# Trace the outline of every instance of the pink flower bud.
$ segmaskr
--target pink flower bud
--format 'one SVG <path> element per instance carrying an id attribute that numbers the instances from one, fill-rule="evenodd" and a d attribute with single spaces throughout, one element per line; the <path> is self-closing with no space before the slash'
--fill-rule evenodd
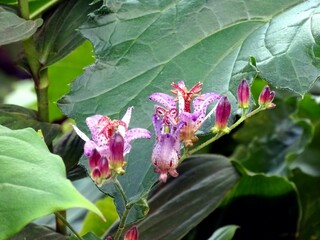
<path id="1" fill-rule="evenodd" d="M 249 107 L 250 97 L 250 91 L 249 86 L 246 80 L 244 78 L 239 85 L 238 88 L 238 102 L 239 108 L 246 109 Z"/>
<path id="2" fill-rule="evenodd" d="M 114 133 L 110 140 L 110 153 L 109 165 L 110 169 L 115 171 L 116 173 L 121 175 L 124 174 L 125 170 L 124 172 L 123 166 L 125 165 L 124 158 L 124 139 L 120 133 L 119 132 L 115 132 L 117 133 Z"/>
<path id="3" fill-rule="evenodd" d="M 275 96 L 275 92 L 270 90 L 269 86 L 268 85 L 264 87 L 264 88 L 261 92 L 258 101 L 260 106 L 264 106 L 266 108 L 270 109 L 275 107 L 275 104 L 271 102 L 273 101 Z"/>
<path id="4" fill-rule="evenodd" d="M 216 113 L 216 120 L 215 125 L 213 129 L 214 132 L 219 132 L 217 131 L 225 130 L 227 127 L 228 118 L 229 118 L 231 111 L 231 105 L 226 96 L 223 96 L 220 100 L 217 106 Z"/>
<path id="5" fill-rule="evenodd" d="M 139 233 L 137 227 L 138 226 L 134 226 L 126 232 L 124 238 L 124 240 L 138 240 L 139 238 Z"/>

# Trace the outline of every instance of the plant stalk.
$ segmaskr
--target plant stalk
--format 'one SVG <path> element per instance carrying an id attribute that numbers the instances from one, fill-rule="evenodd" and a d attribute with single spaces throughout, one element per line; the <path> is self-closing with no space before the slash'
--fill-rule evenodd
<path id="1" fill-rule="evenodd" d="M 181 158 L 180 157 L 179 164 L 180 164 L 190 155 L 197 152 L 208 145 L 217 140 L 234 129 L 244 121 L 250 117 L 265 109 L 264 107 L 260 106 L 254 110 L 246 115 L 242 115 L 242 117 L 230 127 L 228 132 L 222 131 L 219 132 L 210 139 L 196 147 L 196 148 L 189 150 L 187 154 L 186 155 L 186 151 Z"/>
<path id="2" fill-rule="evenodd" d="M 37 97 L 38 111 L 38 120 L 42 122 L 49 122 L 48 90 L 49 83 L 48 78 L 48 70 L 46 69 L 41 70 L 42 66 L 39 60 L 39 57 L 33 37 L 31 37 L 23 41 L 23 46 L 26 58 L 30 69 L 30 73 L 33 79 L 36 93 Z M 66 211 L 61 211 L 60 213 L 56 213 L 56 231 L 62 234 L 67 234 L 66 226 L 65 222 L 58 218 L 63 215 L 66 219 Z M 19 9 L 22 18 L 29 20 L 30 18 L 29 5 L 28 0 L 18 0 Z M 47 145 L 50 149 L 51 144 Z"/>
<path id="3" fill-rule="evenodd" d="M 114 183 L 117 188 L 119 191 L 124 201 L 125 205 L 125 209 L 123 214 L 121 218 L 120 216 L 120 222 L 116 233 L 114 237 L 114 240 L 119 240 L 123 231 L 125 227 L 126 220 L 131 209 L 133 205 L 128 203 L 128 200 L 122 187 L 120 182 L 116 179 L 118 178 L 114 178 Z"/>
<path id="4" fill-rule="evenodd" d="M 84 240 L 77 232 L 68 222 L 63 214 L 60 213 L 63 212 L 64 212 L 66 211 L 62 211 L 60 212 L 56 212 L 55 215 L 57 220 L 62 222 L 64 226 L 68 226 L 68 227 L 79 240 Z"/>

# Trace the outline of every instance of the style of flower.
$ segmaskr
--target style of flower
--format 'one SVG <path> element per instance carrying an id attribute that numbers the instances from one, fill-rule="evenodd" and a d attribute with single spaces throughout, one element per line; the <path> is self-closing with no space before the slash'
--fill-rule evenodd
<path id="1" fill-rule="evenodd" d="M 171 96 L 164 93 L 154 93 L 148 98 L 161 104 L 166 108 L 162 108 L 162 111 L 166 114 L 162 114 L 164 121 L 168 119 L 170 114 L 167 113 L 177 112 L 176 102 L 178 102 L 178 108 L 179 110 L 177 116 L 173 118 L 171 113 L 171 123 L 174 119 L 176 125 L 181 121 L 185 123 L 180 132 L 180 138 L 184 143 L 186 147 L 192 147 L 194 142 L 196 142 L 198 139 L 195 134 L 201 126 L 204 121 L 213 113 L 213 111 L 206 115 L 207 106 L 216 100 L 220 99 L 220 95 L 215 93 L 208 93 L 200 95 L 202 84 L 200 83 L 195 84 L 189 91 L 182 80 L 177 83 L 172 83 L 172 87 L 174 88 L 171 92 L 177 95 L 175 98 Z M 193 113 L 191 113 L 191 102 L 193 105 Z M 160 108 L 157 105 L 156 110 Z"/>
<path id="2" fill-rule="evenodd" d="M 184 124 L 183 122 L 173 125 L 167 125 L 163 123 L 163 120 L 159 114 L 153 114 L 153 124 L 155 131 L 156 137 L 151 159 L 154 166 L 156 172 L 160 174 L 159 181 L 163 182 L 167 182 L 167 175 L 169 174 L 173 177 L 177 177 L 179 173 L 175 170 L 178 166 L 180 157 L 180 144 L 179 133 L 181 128 Z"/>
<path id="3" fill-rule="evenodd" d="M 73 125 L 75 131 L 85 142 L 84 149 L 84 153 L 89 159 L 89 165 L 91 172 L 91 176 L 98 186 L 100 185 L 110 177 L 113 170 L 117 174 L 124 174 L 125 170 L 123 168 L 126 163 L 124 160 L 125 155 L 129 153 L 131 149 L 131 141 L 140 138 L 151 138 L 151 134 L 148 130 L 141 128 L 128 129 L 133 107 L 129 107 L 122 120 L 112 120 L 106 116 L 100 115 L 95 115 L 87 118 L 86 123 L 91 133 L 92 140 L 81 131 L 80 129 Z"/>
<path id="4" fill-rule="evenodd" d="M 270 91 L 270 87 L 268 85 L 264 87 L 264 88 L 261 92 L 258 101 L 259 105 L 265 107 L 267 109 L 271 109 L 275 107 L 276 106 L 273 102 L 275 96 L 275 92 L 274 91 Z"/>

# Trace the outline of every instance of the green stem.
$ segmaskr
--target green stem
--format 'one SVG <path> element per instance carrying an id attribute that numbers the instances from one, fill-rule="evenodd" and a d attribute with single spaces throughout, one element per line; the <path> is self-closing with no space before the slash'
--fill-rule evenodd
<path id="1" fill-rule="evenodd" d="M 49 84 L 48 75 L 48 68 L 41 70 L 40 75 L 40 77 L 38 85 L 35 86 L 37 95 L 38 111 L 38 117 L 40 121 L 47 122 L 49 121 L 49 113 L 48 94 L 48 88 Z"/>
<path id="2" fill-rule="evenodd" d="M 28 0 L 18 0 L 18 3 L 21 17 L 27 20 L 29 20 L 29 5 Z"/>
<path id="3" fill-rule="evenodd" d="M 79 240 L 84 240 L 77 232 L 67 221 L 63 215 L 59 212 L 57 212 L 55 213 L 56 219 L 59 219 L 59 221 L 64 222 L 62 223 L 66 226 L 68 226 L 68 227 Z"/>
<path id="4" fill-rule="evenodd" d="M 217 140 L 237 127 L 237 126 L 250 117 L 254 115 L 262 110 L 265 110 L 265 108 L 261 106 L 260 106 L 251 112 L 244 116 L 244 115 L 227 130 L 229 131 L 221 131 L 219 132 L 210 139 L 196 147 L 196 148 L 189 150 L 188 154 L 184 153 L 182 157 L 180 158 L 179 162 L 180 164 L 190 155 L 197 152 L 208 145 Z"/>
<path id="5" fill-rule="evenodd" d="M 32 13 L 30 15 L 30 19 L 34 19 L 42 14 L 55 5 L 62 0 L 53 0 L 51 1 L 46 3 Z"/>
<path id="6" fill-rule="evenodd" d="M 130 210 L 133 205 L 128 203 L 128 200 L 122 187 L 120 182 L 116 179 L 118 178 L 114 178 L 114 183 L 115 185 L 119 191 L 124 201 L 125 205 L 125 209 L 123 214 L 121 218 L 120 217 L 120 222 L 116 233 L 114 237 L 114 240 L 119 240 L 123 231 L 125 227 L 126 220 L 130 211 Z"/>

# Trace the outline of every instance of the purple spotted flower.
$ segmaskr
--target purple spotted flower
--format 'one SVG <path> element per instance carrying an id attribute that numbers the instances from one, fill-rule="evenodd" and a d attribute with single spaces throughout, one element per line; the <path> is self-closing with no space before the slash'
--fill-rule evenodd
<path id="1" fill-rule="evenodd" d="M 101 185 L 104 181 L 110 177 L 112 171 L 118 174 L 122 174 L 126 171 L 122 168 L 125 166 L 124 156 L 130 152 L 131 148 L 131 141 L 140 138 L 151 138 L 151 134 L 148 130 L 141 128 L 128 129 L 133 107 L 129 107 L 122 120 L 111 120 L 107 116 L 99 115 L 95 115 L 87 118 L 86 123 L 91 133 L 92 140 L 73 124 L 74 131 L 85 141 L 84 149 L 84 153 L 89 159 L 89 165 L 91 172 L 91 176 L 97 185 Z"/>
<path id="2" fill-rule="evenodd" d="M 175 170 L 178 166 L 180 157 L 180 138 L 179 136 L 180 130 L 184 123 L 180 122 L 179 124 L 171 125 L 164 124 L 163 120 L 159 114 L 153 114 L 153 125 L 155 130 L 156 138 L 152 154 L 152 162 L 154 166 L 156 172 L 160 174 L 159 181 L 166 182 L 168 173 L 173 177 L 177 177 L 179 173 Z"/>
<path id="3" fill-rule="evenodd" d="M 220 99 L 220 95 L 215 93 L 198 94 L 202 91 L 202 84 L 198 83 L 191 88 L 191 90 L 187 90 L 184 81 L 180 81 L 177 83 L 172 83 L 173 88 L 172 92 L 178 96 L 174 97 L 163 93 L 153 93 L 149 98 L 163 105 L 166 108 L 162 108 L 162 113 L 163 119 L 170 119 L 173 123 L 177 124 L 182 121 L 184 125 L 181 129 L 180 134 L 180 138 L 184 143 L 186 147 L 191 147 L 198 139 L 195 134 L 202 124 L 213 112 L 210 112 L 207 116 L 206 113 L 207 106 L 216 100 Z M 173 117 L 172 112 L 176 112 L 177 114 L 175 118 Z M 191 113 L 191 103 L 193 107 L 193 113 Z M 157 113 L 160 106 L 156 106 Z M 178 103 L 178 112 L 177 109 L 177 101 Z"/>

